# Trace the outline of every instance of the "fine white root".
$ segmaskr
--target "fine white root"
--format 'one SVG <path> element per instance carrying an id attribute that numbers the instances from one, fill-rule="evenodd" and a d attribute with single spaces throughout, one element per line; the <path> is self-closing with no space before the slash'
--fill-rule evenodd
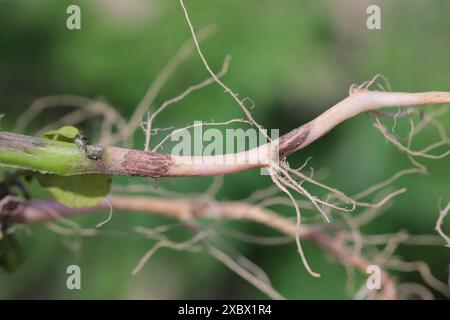
<path id="1" fill-rule="evenodd" d="M 442 229 L 442 226 L 445 218 L 450 210 L 450 201 L 449 201 L 446 207 L 440 210 L 440 213 L 437 221 L 435 227 L 436 232 L 443 238 L 446 244 L 446 246 L 450 248 L 450 239 Z"/>
<path id="2" fill-rule="evenodd" d="M 309 265 L 305 255 L 300 241 L 301 219 L 301 213 L 300 208 L 292 194 L 283 186 L 282 180 L 279 180 L 277 173 L 271 172 L 271 177 L 273 182 L 290 198 L 295 209 L 297 215 L 296 230 L 295 238 L 297 247 L 301 260 L 309 274 L 314 277 L 320 277 L 320 273 L 313 271 Z"/>
<path id="3" fill-rule="evenodd" d="M 251 114 L 245 105 L 245 101 L 250 99 L 248 98 L 241 100 L 238 95 L 234 92 L 224 83 L 220 80 L 212 70 L 207 61 L 201 49 L 196 33 L 185 5 L 183 0 L 179 0 L 181 6 L 192 36 L 195 45 L 199 56 L 205 68 L 218 85 L 219 85 L 224 89 L 225 93 L 229 94 L 232 98 L 239 106 L 242 110 L 251 124 L 255 126 L 270 142 L 270 138 L 267 134 L 262 126 L 256 122 Z"/>
<path id="4" fill-rule="evenodd" d="M 215 78 L 211 77 L 195 85 L 190 86 L 183 92 L 179 95 L 171 99 L 166 101 L 154 112 L 148 117 L 145 130 L 145 138 L 146 138 L 144 147 L 144 151 L 148 151 L 150 148 L 150 142 L 152 130 L 152 124 L 154 120 L 159 114 L 170 106 L 184 99 L 190 94 L 195 91 L 202 89 L 215 82 Z M 223 66 L 221 71 L 214 76 L 220 78 L 225 75 L 228 69 L 230 58 L 231 57 L 227 56 L 224 61 Z"/>

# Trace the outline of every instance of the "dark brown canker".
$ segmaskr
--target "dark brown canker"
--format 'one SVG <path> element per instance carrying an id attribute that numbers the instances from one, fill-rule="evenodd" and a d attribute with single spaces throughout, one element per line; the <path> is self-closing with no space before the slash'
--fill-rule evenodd
<path id="1" fill-rule="evenodd" d="M 163 176 L 169 169 L 173 162 L 171 156 L 157 153 L 153 152 L 146 152 L 134 150 L 125 153 L 124 160 L 121 164 L 122 169 L 131 176 L 154 177 L 154 178 Z"/>
<path id="2" fill-rule="evenodd" d="M 292 131 L 284 135 L 280 138 L 279 147 L 279 155 L 280 159 L 284 158 L 296 151 L 306 140 L 310 133 L 310 129 L 308 124 L 297 129 L 292 130 Z"/>

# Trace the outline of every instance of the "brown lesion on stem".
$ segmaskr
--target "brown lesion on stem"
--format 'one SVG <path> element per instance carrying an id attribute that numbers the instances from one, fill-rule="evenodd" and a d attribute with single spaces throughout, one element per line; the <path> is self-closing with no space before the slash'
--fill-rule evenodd
<path id="1" fill-rule="evenodd" d="M 257 160 L 251 163 L 247 162 L 237 164 L 221 163 L 214 165 L 205 165 L 216 162 L 208 160 L 217 160 L 212 156 L 206 156 L 198 163 L 192 162 L 190 156 L 174 156 L 150 152 L 112 147 L 104 147 L 104 152 L 98 157 L 91 157 L 81 158 L 69 148 L 53 143 L 54 147 L 46 153 L 57 153 L 61 163 L 65 161 L 69 166 L 70 172 L 55 172 L 63 175 L 93 173 L 98 173 L 129 176 L 157 177 L 182 176 L 202 176 L 228 174 L 261 167 L 268 166 L 272 163 L 272 153 L 261 157 L 259 153 L 263 146 L 249 150 L 239 155 L 244 159 Z M 278 146 L 279 158 L 282 159 L 314 142 L 339 124 L 363 112 L 372 111 L 390 107 L 408 106 L 450 103 L 450 92 L 429 92 L 419 93 L 385 92 L 361 90 L 338 103 L 311 121 L 280 137 L 276 142 Z M 44 140 L 32 137 L 0 132 L 0 152 L 13 150 L 19 153 L 26 151 L 28 146 L 32 150 L 37 148 L 44 149 L 47 145 L 41 146 Z M 40 163 L 38 168 L 34 169 L 52 172 L 51 164 Z M 72 163 L 78 161 L 79 165 Z"/>
<path id="2" fill-rule="evenodd" d="M 173 163 L 171 156 L 157 153 L 153 152 L 146 152 L 134 150 L 129 150 L 124 156 L 122 161 L 121 166 L 126 173 L 130 176 L 152 177 L 155 178 L 164 176 L 165 174 Z"/>
<path id="3" fill-rule="evenodd" d="M 279 154 L 280 160 L 284 158 L 298 150 L 308 138 L 310 133 L 310 128 L 309 123 L 305 125 L 300 127 L 280 137 L 279 144 Z"/>

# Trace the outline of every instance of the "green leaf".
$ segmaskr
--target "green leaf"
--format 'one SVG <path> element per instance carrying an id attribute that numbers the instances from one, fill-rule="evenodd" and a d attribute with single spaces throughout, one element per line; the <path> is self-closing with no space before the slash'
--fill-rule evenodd
<path id="1" fill-rule="evenodd" d="M 55 141 L 74 142 L 77 134 L 81 133 L 80 132 L 76 127 L 70 126 L 64 126 L 60 128 L 59 129 L 46 132 L 43 135 L 44 138 Z"/>
<path id="2" fill-rule="evenodd" d="M 40 174 L 36 174 L 36 178 L 41 186 L 45 187 L 56 199 L 65 205 L 72 208 L 96 205 L 107 195 L 110 189 L 111 181 L 111 175 L 94 174 L 90 174 L 67 176 L 63 176 Z"/>

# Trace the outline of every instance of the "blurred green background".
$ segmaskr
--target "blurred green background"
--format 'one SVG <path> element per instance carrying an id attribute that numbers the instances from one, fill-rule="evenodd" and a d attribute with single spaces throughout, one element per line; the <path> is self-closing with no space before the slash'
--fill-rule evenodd
<path id="1" fill-rule="evenodd" d="M 186 4 L 197 29 L 213 24 L 219 32 L 202 44 L 204 52 L 213 69 L 218 70 L 226 54 L 232 54 L 231 67 L 223 80 L 242 97 L 251 97 L 257 106 L 251 110 L 256 120 L 268 128 L 280 128 L 280 134 L 310 120 L 347 95 L 350 85 L 368 80 L 378 73 L 387 76 L 394 91 L 450 91 L 450 1 L 281 0 L 228 0 L 224 1 L 188 0 Z M 152 80 L 190 35 L 178 1 L 150 0 L 94 0 L 84 1 L 40 0 L 1 0 L 0 5 L 0 83 L 2 130 L 12 129 L 18 116 L 38 97 L 55 94 L 73 94 L 106 100 L 126 117 L 130 116 Z M 195 298 L 267 298 L 249 284 L 204 253 L 175 252 L 163 249 L 152 258 L 138 275 L 132 276 L 131 271 L 142 256 L 154 243 L 148 239 L 114 236 L 77 239 L 63 239 L 42 225 L 17 232 L 28 259 L 13 275 L 0 270 L 0 298 Z M 369 117 L 362 115 L 340 126 L 311 146 L 288 159 L 296 167 L 310 156 L 315 156 L 309 165 L 329 171 L 326 183 L 352 194 L 411 166 L 407 158 L 384 139 L 373 127 Z M 277 247 L 248 244 L 226 237 L 225 241 L 265 270 L 278 290 L 289 299 L 347 299 L 351 297 L 346 289 L 347 275 L 344 268 L 314 246 L 304 243 L 306 253 L 313 268 L 323 274 L 319 280 L 309 276 L 298 258 L 294 243 Z M 422 162 L 429 167 L 429 175 L 404 177 L 394 184 L 395 188 L 408 187 L 408 192 L 397 198 L 390 209 L 363 231 L 373 234 L 395 232 L 401 229 L 420 234 L 433 234 L 440 198 L 443 204 L 450 200 L 450 162 L 448 158 Z M 196 120 L 221 121 L 243 117 L 241 110 L 218 86 L 211 86 L 193 94 L 161 115 L 156 122 L 157 127 L 184 126 Z M 155 106 L 208 76 L 197 55 L 193 54 L 177 71 L 157 97 Z M 270 179 L 256 171 L 226 176 L 218 200 L 240 200 L 256 190 L 272 185 Z M 448 247 L 405 247 L 401 246 L 398 253 L 407 260 L 425 260 L 440 280 L 446 281 L 450 259 Z M 149 227 L 175 222 L 164 217 L 117 213 L 103 229 L 126 231 L 137 225 Z M 202 191 L 212 182 L 212 178 L 161 179 L 162 186 L 182 192 Z M 366 9 L 369 4 L 380 4 L 382 11 L 382 31 L 366 29 Z M 71 31 L 66 28 L 66 7 L 74 2 L 81 7 L 82 29 Z M 82 290 L 66 290 L 66 266 L 78 264 L 82 271 Z M 40 114 L 30 129 L 36 129 L 54 121 L 64 111 L 51 111 Z M 74 219 L 86 227 L 92 227 L 107 216 L 104 212 Z M 243 223 L 232 226 L 253 234 L 274 234 L 259 226 Z M 418 147 L 428 145 L 438 136 L 430 130 L 416 140 Z M 422 282 L 417 273 L 395 275 L 403 282 Z M 84 125 L 88 136 L 95 140 L 98 121 Z M 117 184 L 143 182 L 131 178 L 114 178 Z M 135 148 L 142 148 L 144 136 L 138 131 Z M 295 214 L 293 210 L 279 208 L 279 212 L 291 217 Z M 450 116 L 440 118 L 446 127 L 450 129 Z M 68 249 L 74 243 L 81 246 L 75 250 Z M 360 274 L 356 284 L 361 285 L 364 279 Z"/>

